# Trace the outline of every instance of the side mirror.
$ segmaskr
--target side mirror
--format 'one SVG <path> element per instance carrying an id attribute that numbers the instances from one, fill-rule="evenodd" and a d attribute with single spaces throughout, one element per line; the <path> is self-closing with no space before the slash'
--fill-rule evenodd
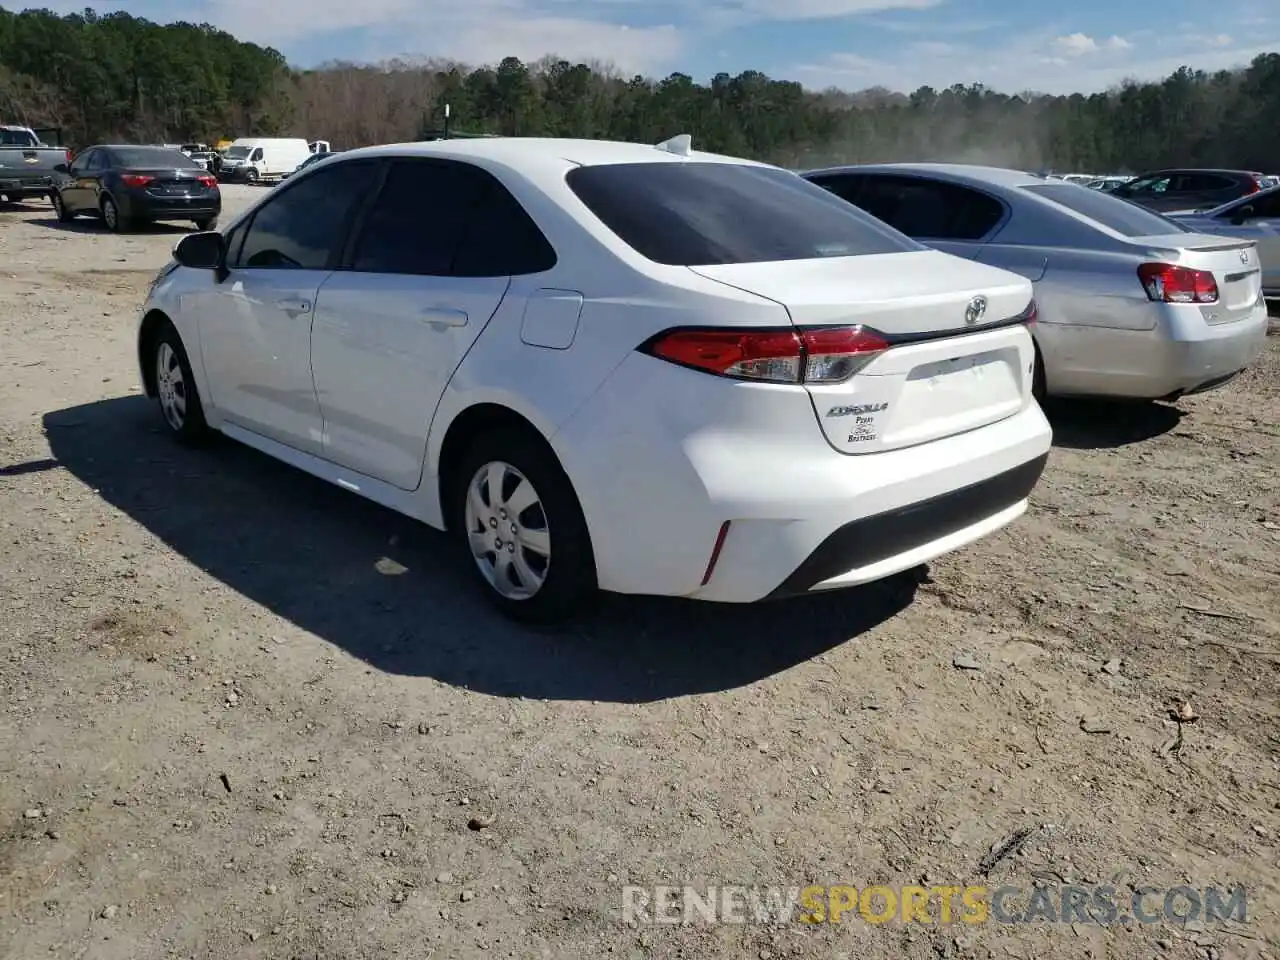
<path id="1" fill-rule="evenodd" d="M 1238 226 L 1243 225 L 1247 220 L 1255 215 L 1255 211 L 1253 205 L 1247 205 L 1234 211 L 1231 218 L 1231 224 Z"/>
<path id="2" fill-rule="evenodd" d="M 194 269 L 218 270 L 222 268 L 224 256 L 224 242 L 221 234 L 214 231 L 207 231 L 189 234 L 181 239 L 173 248 L 173 257 L 182 266 Z"/>

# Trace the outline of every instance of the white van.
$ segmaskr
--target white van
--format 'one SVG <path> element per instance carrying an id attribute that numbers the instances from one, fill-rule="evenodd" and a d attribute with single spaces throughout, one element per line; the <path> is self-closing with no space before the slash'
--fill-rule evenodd
<path id="1" fill-rule="evenodd" d="M 278 180 L 293 172 L 313 151 L 312 145 L 302 138 L 238 138 L 224 152 L 220 173 L 224 179 L 257 182 Z"/>

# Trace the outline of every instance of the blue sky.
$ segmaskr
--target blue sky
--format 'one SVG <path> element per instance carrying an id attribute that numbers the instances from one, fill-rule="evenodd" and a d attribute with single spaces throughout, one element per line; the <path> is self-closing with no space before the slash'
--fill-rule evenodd
<path id="1" fill-rule="evenodd" d="M 1280 5 L 1274 0 L 1237 0 L 1222 7 L 1204 0 L 936 0 L 265 0 L 133 0 L 94 6 L 99 10 L 118 9 L 151 19 L 207 21 L 249 40 L 278 48 L 298 67 L 335 59 L 373 61 L 394 57 L 441 57 L 473 64 L 494 62 L 509 54 L 531 61 L 545 55 L 611 63 L 624 73 L 664 74 L 677 70 L 703 80 L 718 72 L 754 69 L 816 88 L 863 89 L 877 84 L 900 90 L 974 82 L 1010 92 L 1033 90 L 1055 93 L 1101 90 L 1128 77 L 1163 77 L 1184 63 L 1209 70 L 1246 64 L 1258 52 L 1280 51 Z M 82 1 L 40 4 L 63 13 L 83 8 Z"/>

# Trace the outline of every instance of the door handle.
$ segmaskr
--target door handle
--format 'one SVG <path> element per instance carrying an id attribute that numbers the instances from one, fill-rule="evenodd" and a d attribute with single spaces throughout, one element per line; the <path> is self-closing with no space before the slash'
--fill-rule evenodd
<path id="1" fill-rule="evenodd" d="M 276 301 L 277 308 L 285 312 L 292 314 L 300 314 L 309 313 L 311 309 L 311 302 L 307 300 L 298 298 L 287 298 Z"/>
<path id="2" fill-rule="evenodd" d="M 447 308 L 427 308 L 421 312 L 421 318 L 435 328 L 454 327 L 465 327 L 468 322 L 468 316 L 466 312 Z"/>

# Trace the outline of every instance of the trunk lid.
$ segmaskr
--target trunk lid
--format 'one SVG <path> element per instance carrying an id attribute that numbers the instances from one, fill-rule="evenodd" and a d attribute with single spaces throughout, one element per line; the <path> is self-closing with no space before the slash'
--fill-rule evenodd
<path id="1" fill-rule="evenodd" d="M 916 445 L 984 426 L 1018 413 L 1029 401 L 1034 362 L 1033 343 L 1024 325 L 1003 323 L 1023 313 L 1032 298 L 1031 281 L 1011 273 L 931 250 L 918 252 L 798 261 L 705 266 L 690 268 L 700 275 L 780 303 L 798 328 L 861 325 L 877 331 L 894 344 L 841 384 L 807 384 L 819 425 L 831 445 L 845 454 L 867 454 Z M 986 303 L 979 318 L 965 316 L 976 297 Z"/>
<path id="2" fill-rule="evenodd" d="M 152 196 L 163 197 L 184 197 L 203 196 L 211 189 L 199 179 L 208 176 L 207 171 L 201 169 L 147 168 L 130 168 L 126 174 L 153 178 L 145 186 L 145 191 Z"/>
<path id="3" fill-rule="evenodd" d="M 1219 303 L 1204 306 L 1206 321 L 1212 324 L 1228 323 L 1249 318 L 1262 294 L 1262 266 L 1255 241 L 1216 235 L 1191 233 L 1141 238 L 1138 242 L 1147 248 L 1144 254 L 1152 259 L 1210 272 L 1214 275 L 1219 291 Z"/>

